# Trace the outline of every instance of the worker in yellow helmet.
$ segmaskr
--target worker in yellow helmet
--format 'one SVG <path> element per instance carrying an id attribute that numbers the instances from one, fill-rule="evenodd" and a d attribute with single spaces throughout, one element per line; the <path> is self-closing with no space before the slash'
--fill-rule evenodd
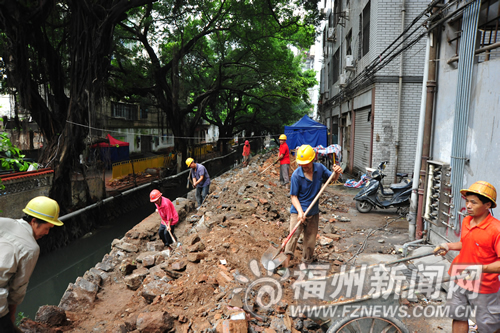
<path id="1" fill-rule="evenodd" d="M 290 184 L 290 193 L 292 205 L 290 211 L 290 231 L 292 231 L 298 223 L 302 222 L 285 247 L 285 253 L 287 257 L 283 263 L 283 267 L 289 267 L 290 263 L 294 256 L 297 242 L 301 233 L 304 233 L 303 239 L 302 262 L 308 264 L 312 263 L 318 230 L 319 216 L 319 206 L 317 201 L 306 216 L 304 215 L 309 206 L 321 189 L 323 179 L 328 179 L 333 173 L 320 163 L 314 163 L 315 155 L 313 148 L 309 145 L 303 145 L 297 149 L 297 155 L 296 159 L 299 166 L 292 175 Z M 338 165 L 334 165 L 332 170 L 337 174 L 333 177 L 333 181 L 337 180 L 342 172 L 342 168 Z"/>
<path id="2" fill-rule="evenodd" d="M 62 226 L 63 222 L 59 221 L 59 206 L 56 201 L 44 196 L 40 196 L 32 199 L 22 211 L 26 214 L 22 219 L 0 218 L 0 332 L 5 333 L 16 332 L 15 323 L 17 305 L 23 301 L 27 288 L 29 280 L 37 262 L 40 250 L 39 246 L 36 241 L 49 233 L 50 229 L 55 226 Z"/>
<path id="3" fill-rule="evenodd" d="M 475 309 L 475 319 L 479 332 L 497 332 L 500 328 L 500 283 L 499 279 L 500 269 L 500 221 L 492 216 L 490 210 L 496 207 L 496 188 L 486 181 L 477 181 L 468 188 L 460 191 L 465 198 L 466 207 L 468 216 L 464 218 L 462 224 L 460 241 L 441 244 L 434 249 L 435 254 L 444 255 L 449 251 L 460 251 L 453 261 L 448 272 L 450 276 L 464 275 L 468 278 L 456 279 L 450 286 L 451 297 L 447 301 L 446 305 L 449 315 L 453 319 L 452 332 L 468 332 L 469 327 L 468 318 L 471 309 Z"/>
<path id="4" fill-rule="evenodd" d="M 289 181 L 289 171 L 290 163 L 289 152 L 289 148 L 286 142 L 287 138 L 285 134 L 281 134 L 279 138 L 280 144 L 278 159 L 280 162 L 280 185 L 288 187 Z"/>
<path id="5" fill-rule="evenodd" d="M 192 175 L 192 183 L 194 188 L 196 188 L 196 198 L 198 207 L 200 207 L 209 193 L 209 189 L 211 181 L 208 172 L 204 166 L 199 163 L 195 163 L 193 158 L 189 158 L 185 160 L 187 166 L 192 169 L 190 174 Z"/>

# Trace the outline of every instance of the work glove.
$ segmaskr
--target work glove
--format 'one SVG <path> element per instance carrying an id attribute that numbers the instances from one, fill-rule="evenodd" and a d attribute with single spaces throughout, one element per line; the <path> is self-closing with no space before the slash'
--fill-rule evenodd
<path id="1" fill-rule="evenodd" d="M 475 280 L 479 280 L 481 276 L 482 272 L 482 265 L 470 265 L 463 270 L 460 275 L 463 276 L 465 280 L 470 280 L 474 281 Z"/>
<path id="2" fill-rule="evenodd" d="M 435 255 L 439 255 L 443 256 L 446 255 L 449 250 L 450 250 L 448 245 L 447 243 L 443 243 L 439 245 L 433 250 L 434 254 Z"/>

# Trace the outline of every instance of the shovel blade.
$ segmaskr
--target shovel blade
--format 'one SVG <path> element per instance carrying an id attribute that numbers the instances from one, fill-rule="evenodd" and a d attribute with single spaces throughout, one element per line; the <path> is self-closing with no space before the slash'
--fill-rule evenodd
<path id="1" fill-rule="evenodd" d="M 264 253 L 261 258 L 261 263 L 265 269 L 272 272 L 273 271 L 278 267 L 286 260 L 287 256 L 283 253 L 282 253 L 277 256 L 277 252 L 278 254 L 280 250 L 270 245 L 266 251 Z M 272 259 L 276 256 L 276 257 L 277 258 Z"/>

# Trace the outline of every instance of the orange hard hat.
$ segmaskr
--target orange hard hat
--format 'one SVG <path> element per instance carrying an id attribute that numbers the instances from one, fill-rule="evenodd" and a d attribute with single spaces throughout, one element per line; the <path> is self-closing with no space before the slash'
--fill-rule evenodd
<path id="1" fill-rule="evenodd" d="M 154 202 L 158 200 L 162 195 L 162 193 L 158 190 L 154 189 L 156 190 L 152 190 L 150 194 L 150 202 Z"/>
<path id="2" fill-rule="evenodd" d="M 491 209 L 496 207 L 496 199 L 497 195 L 495 187 L 489 183 L 484 181 L 478 181 L 473 184 L 467 189 L 464 189 L 460 190 L 460 193 L 465 196 L 469 193 L 473 193 L 487 198 L 492 201 Z"/>

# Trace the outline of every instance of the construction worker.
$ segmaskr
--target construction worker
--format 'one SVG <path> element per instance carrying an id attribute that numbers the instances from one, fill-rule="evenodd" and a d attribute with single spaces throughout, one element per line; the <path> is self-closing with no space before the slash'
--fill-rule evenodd
<path id="1" fill-rule="evenodd" d="M 297 149 L 297 162 L 299 166 L 292 175 L 291 180 L 290 193 L 292 205 L 290 211 L 290 232 L 294 229 L 297 223 L 302 222 L 285 247 L 285 253 L 287 257 L 283 263 L 283 267 L 287 268 L 293 258 L 299 236 L 303 232 L 303 242 L 302 263 L 311 263 L 313 259 L 313 255 L 318 231 L 319 213 L 319 205 L 317 201 L 307 215 L 304 214 L 322 187 L 322 180 L 330 177 L 332 173 L 325 166 L 320 163 L 314 163 L 315 155 L 313 148 L 309 145 L 303 145 Z M 334 165 L 332 170 L 337 174 L 333 177 L 333 181 L 337 180 L 342 171 L 339 165 Z"/>
<path id="2" fill-rule="evenodd" d="M 150 194 L 150 202 L 153 202 L 156 206 L 156 210 L 159 214 L 161 219 L 161 223 L 159 229 L 159 236 L 168 250 L 172 250 L 170 246 L 174 241 L 172 237 L 174 234 L 174 229 L 179 219 L 178 214 L 172 202 L 167 198 L 163 197 L 161 192 L 157 189 L 153 189 Z"/>
<path id="3" fill-rule="evenodd" d="M 285 134 L 281 134 L 279 138 L 280 144 L 278 160 L 280 161 L 280 184 L 283 186 L 287 186 L 288 188 L 289 178 L 289 169 L 290 163 L 289 150 L 288 146 L 286 142 L 287 138 Z"/>
<path id="4" fill-rule="evenodd" d="M 186 161 L 186 165 L 194 171 L 192 174 L 193 187 L 196 188 L 196 196 L 198 207 L 200 207 L 204 201 L 209 192 L 210 181 L 210 177 L 207 170 L 203 165 L 199 163 L 195 163 L 193 158 L 187 158 Z"/>
<path id="5" fill-rule="evenodd" d="M 62 226 L 63 222 L 59 221 L 59 205 L 55 200 L 42 196 L 31 199 L 22 211 L 26 214 L 22 219 L 0 218 L 0 332 L 5 333 L 17 332 L 17 328 L 14 326 L 17 306 L 24 300 L 29 280 L 37 262 L 40 250 L 39 246 L 36 241 L 49 233 L 50 229 L 55 226 Z"/>
<path id="6" fill-rule="evenodd" d="M 249 162 L 250 152 L 250 145 L 248 140 L 246 140 L 244 145 L 242 154 L 243 158 L 243 164 L 245 167 L 247 166 Z"/>
<path id="7" fill-rule="evenodd" d="M 477 181 L 468 188 L 460 191 L 466 200 L 467 217 L 462 221 L 461 237 L 459 242 L 441 244 L 434 249 L 435 254 L 445 255 L 449 251 L 460 251 L 453 261 L 448 272 L 450 276 L 460 275 L 465 278 L 456 280 L 454 284 L 449 284 L 453 294 L 446 304 L 449 309 L 449 316 L 453 319 L 452 326 L 452 332 L 469 332 L 468 316 L 471 307 L 475 307 L 475 317 L 479 332 L 494 332 L 500 328 L 500 283 L 499 279 L 500 267 L 500 221 L 491 215 L 490 210 L 496 207 L 496 188 L 484 181 Z"/>

